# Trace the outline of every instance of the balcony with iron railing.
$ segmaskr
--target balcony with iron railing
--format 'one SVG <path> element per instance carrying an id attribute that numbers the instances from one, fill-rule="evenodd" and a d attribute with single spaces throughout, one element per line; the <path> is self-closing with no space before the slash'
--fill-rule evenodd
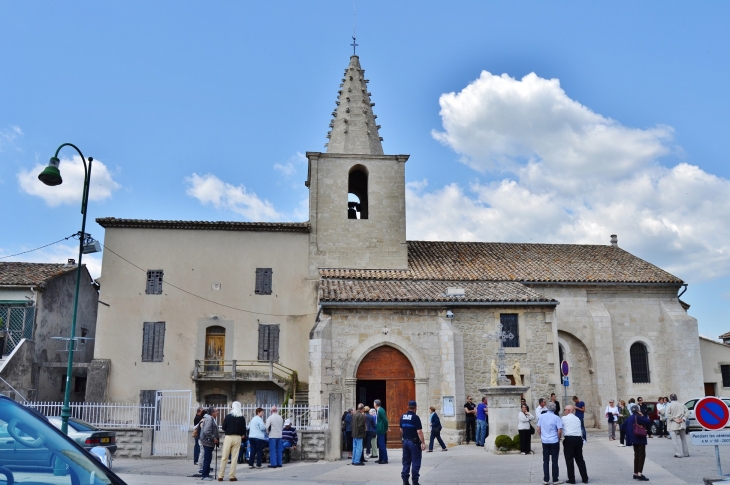
<path id="1" fill-rule="evenodd" d="M 223 382 L 272 382 L 284 389 L 292 388 L 292 382 L 296 380 L 296 371 L 277 362 L 269 361 L 216 360 L 195 360 L 195 365 L 192 380 L 196 382 L 214 381 Z"/>

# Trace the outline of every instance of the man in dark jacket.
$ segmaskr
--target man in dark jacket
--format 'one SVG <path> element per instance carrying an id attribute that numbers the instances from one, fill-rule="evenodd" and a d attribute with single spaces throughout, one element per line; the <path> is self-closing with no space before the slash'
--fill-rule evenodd
<path id="1" fill-rule="evenodd" d="M 357 411 L 353 414 L 352 419 L 353 456 L 352 464 L 358 466 L 363 466 L 363 441 L 366 436 L 366 419 L 363 413 L 364 408 L 364 404 L 360 403 L 357 407 Z"/>
<path id="2" fill-rule="evenodd" d="M 284 427 L 282 431 L 282 435 L 284 454 L 283 463 L 289 463 L 291 459 L 290 449 L 297 449 L 298 437 L 296 430 L 296 428 L 292 425 L 290 420 L 286 419 L 284 422 Z"/>
<path id="3" fill-rule="evenodd" d="M 200 424 L 201 427 L 199 436 L 200 442 L 203 445 L 204 457 L 202 473 L 202 480 L 211 481 L 214 479 L 210 476 L 210 468 L 214 447 L 218 445 L 219 437 L 218 426 L 216 420 L 218 416 L 218 411 L 215 407 L 210 407 Z"/>
<path id="4" fill-rule="evenodd" d="M 222 481 L 225 473 L 226 463 L 231 456 L 231 466 L 229 478 L 230 481 L 237 481 L 236 474 L 237 459 L 239 454 L 241 443 L 246 438 L 246 420 L 242 413 L 241 402 L 234 401 L 232 404 L 232 410 L 225 418 L 223 422 L 222 428 L 225 434 L 220 469 L 218 473 L 218 481 Z"/>

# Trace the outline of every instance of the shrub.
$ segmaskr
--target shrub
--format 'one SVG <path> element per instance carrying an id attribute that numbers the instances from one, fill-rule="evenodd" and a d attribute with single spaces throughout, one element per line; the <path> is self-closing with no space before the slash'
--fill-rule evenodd
<path id="1" fill-rule="evenodd" d="M 496 448 L 501 451 L 506 451 L 511 449 L 513 444 L 513 439 L 506 435 L 500 435 L 496 437 L 494 444 Z"/>
<path id="2" fill-rule="evenodd" d="M 519 434 L 517 435 L 515 435 L 512 440 L 512 449 L 517 450 L 521 449 L 520 448 L 520 438 Z"/>

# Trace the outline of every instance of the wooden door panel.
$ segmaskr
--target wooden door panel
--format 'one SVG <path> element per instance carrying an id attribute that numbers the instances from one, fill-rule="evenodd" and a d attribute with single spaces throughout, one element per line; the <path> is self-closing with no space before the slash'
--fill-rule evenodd
<path id="1" fill-rule="evenodd" d="M 225 356 L 225 335 L 206 335 L 206 354 L 205 352 L 206 368 L 206 372 L 219 372 L 223 370 L 223 363 Z"/>
<path id="2" fill-rule="evenodd" d="M 408 401 L 415 400 L 415 381 L 411 379 L 394 379 L 386 381 L 386 401 L 388 404 L 387 413 L 389 424 L 387 446 L 389 448 L 401 448 L 400 433 L 400 418 L 408 409 Z"/>
<path id="3" fill-rule="evenodd" d="M 393 347 L 386 346 L 382 346 L 373 350 L 363 359 L 359 365 L 356 377 L 359 379 L 366 379 L 373 380 L 415 378 L 415 375 L 411 363 L 405 355 Z"/>

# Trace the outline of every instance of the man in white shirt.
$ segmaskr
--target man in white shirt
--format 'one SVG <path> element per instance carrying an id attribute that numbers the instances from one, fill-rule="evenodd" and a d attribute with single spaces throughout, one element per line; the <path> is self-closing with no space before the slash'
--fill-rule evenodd
<path id="1" fill-rule="evenodd" d="M 546 401 L 544 398 L 540 398 L 538 402 L 538 405 L 535 410 L 535 414 L 538 419 L 540 415 L 545 413 L 547 410 L 546 405 Z"/>
<path id="2" fill-rule="evenodd" d="M 577 463 L 579 472 L 583 483 L 588 483 L 588 479 L 586 467 L 582 452 L 583 444 L 581 422 L 579 418 L 575 416 L 575 408 L 572 404 L 565 407 L 565 415 L 561 418 L 563 425 L 563 449 L 568 475 L 568 479 L 566 483 L 575 484 L 574 462 Z"/>
<path id="3" fill-rule="evenodd" d="M 564 482 L 559 479 L 559 467 L 558 463 L 560 444 L 560 440 L 563 426 L 560 418 L 554 414 L 555 410 L 555 404 L 551 402 L 546 405 L 546 412 L 538 416 L 537 427 L 537 434 L 541 437 L 543 452 L 543 461 L 544 485 L 550 485 L 550 462 L 552 462 L 552 468 L 553 484 L 561 484 Z"/>

